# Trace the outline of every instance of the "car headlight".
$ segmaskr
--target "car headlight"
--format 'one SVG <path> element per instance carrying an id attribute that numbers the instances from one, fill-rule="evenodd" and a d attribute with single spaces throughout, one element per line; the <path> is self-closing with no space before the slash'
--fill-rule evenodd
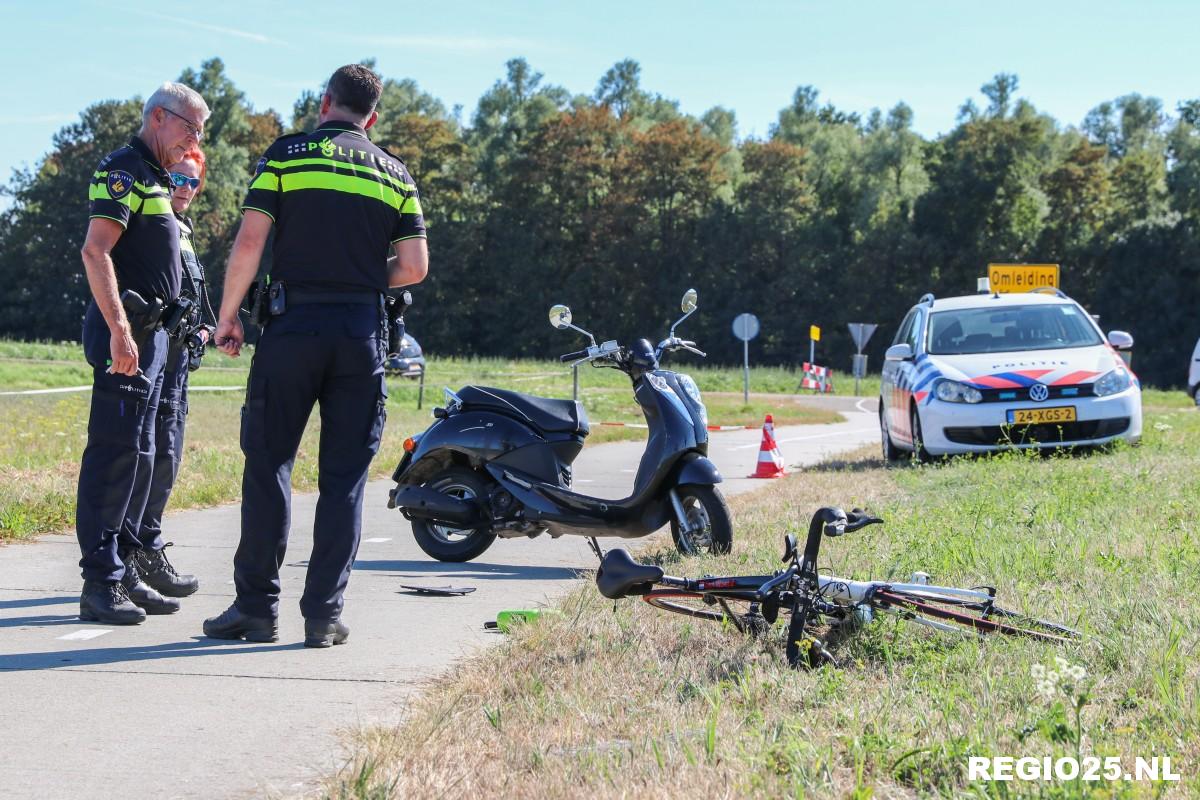
<path id="1" fill-rule="evenodd" d="M 982 395 L 979 390 L 967 384 L 951 380 L 940 380 L 936 386 L 935 395 L 940 401 L 956 403 L 978 403 L 982 401 Z"/>
<path id="2" fill-rule="evenodd" d="M 1132 384 L 1131 376 L 1127 370 L 1118 368 L 1107 373 L 1095 382 L 1093 389 L 1096 396 L 1103 397 L 1118 393 L 1127 390 Z"/>
<path id="3" fill-rule="evenodd" d="M 707 413 L 706 408 L 702 400 L 700 391 L 694 380 L 689 375 L 683 374 L 677 374 L 677 383 L 692 403 L 697 409 L 700 415 L 703 424 L 707 425 Z"/>

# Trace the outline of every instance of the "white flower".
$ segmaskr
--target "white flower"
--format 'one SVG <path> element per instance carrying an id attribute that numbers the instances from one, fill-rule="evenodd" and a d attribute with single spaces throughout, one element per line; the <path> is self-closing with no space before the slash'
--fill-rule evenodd
<path id="1" fill-rule="evenodd" d="M 1167 423 L 1160 423 L 1162 422 L 1154 424 L 1154 430 L 1161 432 L 1171 430 L 1173 426 Z"/>
<path id="2" fill-rule="evenodd" d="M 1040 664 L 1034 664 L 1031 668 L 1031 674 L 1034 679 L 1041 680 L 1046 676 L 1046 670 L 1044 666 Z"/>
<path id="3" fill-rule="evenodd" d="M 1065 672 L 1070 665 L 1068 661 L 1064 658 L 1060 656 L 1056 656 L 1055 659 L 1056 664 L 1059 670 Z"/>
<path id="4" fill-rule="evenodd" d="M 1071 679 L 1077 682 L 1082 681 L 1087 675 L 1085 668 L 1081 665 L 1075 665 L 1068 668 L 1067 673 Z"/>

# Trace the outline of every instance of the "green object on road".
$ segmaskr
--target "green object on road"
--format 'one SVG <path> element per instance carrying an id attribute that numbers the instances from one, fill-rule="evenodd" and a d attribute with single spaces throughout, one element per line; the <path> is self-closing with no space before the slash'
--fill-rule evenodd
<path id="1" fill-rule="evenodd" d="M 553 609 L 529 609 L 525 610 L 505 610 L 498 613 L 495 622 L 485 622 L 485 629 L 497 629 L 505 633 L 510 632 L 515 625 L 528 622 L 534 622 L 546 616 L 563 616 L 560 611 Z"/>

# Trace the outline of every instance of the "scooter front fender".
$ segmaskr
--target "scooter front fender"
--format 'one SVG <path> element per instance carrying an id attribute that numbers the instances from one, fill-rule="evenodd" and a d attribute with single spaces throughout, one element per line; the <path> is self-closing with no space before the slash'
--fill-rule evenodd
<path id="1" fill-rule="evenodd" d="M 714 463 L 706 457 L 695 453 L 691 453 L 683 457 L 675 467 L 674 474 L 668 477 L 666 484 L 670 486 L 689 485 L 715 485 L 723 482 L 723 478 Z"/>

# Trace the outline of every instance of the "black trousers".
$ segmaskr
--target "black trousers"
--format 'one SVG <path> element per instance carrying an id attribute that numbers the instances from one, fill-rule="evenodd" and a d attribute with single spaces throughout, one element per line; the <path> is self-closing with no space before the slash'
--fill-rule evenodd
<path id="1" fill-rule="evenodd" d="M 241 445 L 245 455 L 241 537 L 234 561 L 237 608 L 248 615 L 277 617 L 280 589 L 279 570 L 284 560 L 290 524 L 291 474 L 299 443 L 314 404 L 320 406 L 319 490 L 306 583 L 300 606 L 305 619 L 330 620 L 340 617 L 344 593 L 360 539 L 362 498 L 369 466 L 379 446 L 386 414 L 387 391 L 383 369 L 386 347 L 386 322 L 381 308 L 365 305 L 305 304 L 291 307 L 285 314 L 271 319 L 258 343 L 251 368 L 242 420 Z"/>
<path id="2" fill-rule="evenodd" d="M 146 499 L 145 507 L 141 517 L 127 516 L 125 524 L 127 536 L 136 539 L 142 548 L 158 550 L 165 546 L 162 537 L 162 517 L 176 481 L 183 452 L 184 436 L 187 414 L 188 354 L 185 348 L 167 356 L 174 362 L 166 365 L 155 417 L 155 454 L 152 468 L 149 473 L 139 472 L 135 484 L 135 494 L 145 493 Z"/>
<path id="3" fill-rule="evenodd" d="M 87 308 L 83 328 L 84 355 L 93 369 L 93 385 L 87 442 L 81 461 L 77 496 L 76 531 L 81 553 L 80 566 L 84 580 L 117 581 L 124 575 L 122 556 L 141 545 L 123 523 L 128 518 L 140 519 L 146 506 L 149 480 L 155 457 L 155 422 L 169 337 L 160 330 L 144 338 L 139 347 L 140 375 L 128 376 L 107 373 L 110 356 L 110 332 L 94 302 Z"/>

